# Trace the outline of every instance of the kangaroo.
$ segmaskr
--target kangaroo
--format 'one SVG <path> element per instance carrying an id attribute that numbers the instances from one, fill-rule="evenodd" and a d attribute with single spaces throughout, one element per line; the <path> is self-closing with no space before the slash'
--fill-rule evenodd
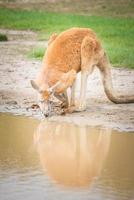
<path id="1" fill-rule="evenodd" d="M 40 107 L 43 113 L 47 117 L 51 109 L 52 96 L 54 96 L 58 99 L 63 102 L 65 107 L 73 107 L 75 111 L 84 111 L 86 108 L 86 98 L 85 100 L 86 92 L 87 80 L 89 75 L 93 72 L 95 65 L 99 68 L 102 77 L 102 81 L 104 88 L 104 90 L 109 100 L 115 103 L 134 103 L 134 95 L 128 96 L 118 96 L 115 92 L 113 88 L 112 80 L 111 75 L 111 67 L 110 62 L 101 44 L 94 31 L 88 28 L 71 28 L 59 34 L 60 35 L 53 34 L 50 38 L 47 49 L 45 54 L 40 72 L 35 80 L 31 80 L 31 84 L 34 89 L 38 91 L 39 97 L 39 101 Z M 76 77 L 78 72 L 82 71 L 81 72 L 81 83 L 79 103 L 77 105 L 75 102 L 75 97 Z M 69 105 L 67 94 L 66 92 L 69 87 L 71 88 L 71 99 Z"/>

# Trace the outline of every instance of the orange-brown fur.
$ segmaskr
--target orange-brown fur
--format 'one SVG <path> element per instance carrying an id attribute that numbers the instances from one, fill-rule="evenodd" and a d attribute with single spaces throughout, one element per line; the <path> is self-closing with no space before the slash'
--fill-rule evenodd
<path id="1" fill-rule="evenodd" d="M 43 89 L 47 89 L 49 85 L 49 87 L 50 87 L 60 80 L 63 79 L 62 83 L 65 85 L 68 79 L 68 75 L 63 74 L 68 72 L 72 69 L 73 69 L 77 72 L 81 71 L 81 45 L 83 41 L 83 40 L 87 35 L 89 38 L 89 43 L 85 44 L 82 49 L 85 49 L 85 55 L 86 57 L 86 53 L 89 58 L 93 56 L 95 52 L 99 54 L 99 49 L 100 51 L 101 47 L 98 40 L 97 41 L 96 35 L 91 29 L 83 28 L 73 28 L 63 32 L 58 36 L 56 34 L 52 35 L 49 41 L 49 44 L 44 57 L 43 60 L 42 68 L 36 81 L 39 86 Z M 64 90 L 64 86 L 62 90 L 62 88 L 58 91 L 63 92 Z M 91 52 L 90 54 L 87 52 Z"/>
<path id="2" fill-rule="evenodd" d="M 95 64 L 99 68 L 101 73 L 104 87 L 106 94 L 110 100 L 116 103 L 130 103 L 134 102 L 134 96 L 127 97 L 121 96 L 123 97 L 117 97 L 113 89 L 112 84 L 110 67 L 110 63 L 103 48 L 102 48 L 101 44 L 93 30 L 86 28 L 72 28 L 65 31 L 58 35 L 55 34 L 51 36 L 50 41 L 49 39 L 48 47 L 44 56 L 41 70 L 36 80 L 36 83 L 41 90 L 44 91 L 43 96 L 44 100 L 49 99 L 50 94 L 49 93 L 49 88 L 53 87 L 59 81 L 59 85 L 55 87 L 55 93 L 59 94 L 64 92 L 67 88 L 72 86 L 74 82 L 76 77 L 76 72 L 77 74 L 80 70 L 82 74 L 80 105 L 80 110 L 84 110 L 85 108 L 83 101 L 85 101 L 86 82 L 88 75 L 93 71 Z"/>

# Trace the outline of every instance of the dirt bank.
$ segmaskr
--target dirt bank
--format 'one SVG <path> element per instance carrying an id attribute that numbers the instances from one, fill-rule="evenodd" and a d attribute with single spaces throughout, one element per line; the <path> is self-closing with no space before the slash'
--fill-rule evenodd
<path id="1" fill-rule="evenodd" d="M 45 45 L 46 47 L 47 43 L 45 42 L 37 42 L 37 35 L 33 32 L 0 30 L 0 32 L 7 33 L 9 40 L 8 42 L 0 42 L 0 112 L 9 112 L 14 114 L 31 116 L 36 117 L 41 119 L 42 117 L 39 110 L 34 110 L 31 108 L 31 104 L 36 103 L 36 92 L 31 88 L 30 84 L 30 80 L 35 77 L 41 64 L 41 61 L 33 60 L 29 60 L 26 55 L 29 50 L 36 46 Z M 104 93 L 99 74 L 97 68 L 94 73 L 90 76 L 88 81 L 87 104 L 87 109 L 85 112 L 69 114 L 65 116 L 53 116 L 48 120 L 55 120 L 62 121 L 73 122 L 77 124 L 92 125 L 103 126 L 112 128 L 120 130 L 134 131 L 134 104 L 118 105 L 114 104 L 107 99 Z M 122 69 L 117 69 L 113 69 L 114 86 L 118 93 L 123 94 L 130 94 L 134 93 L 134 70 Z M 79 89 L 78 87 L 77 92 L 78 96 Z"/>
<path id="2" fill-rule="evenodd" d="M 0 7 L 15 9 L 19 9 L 32 10 L 32 9 L 39 10 L 54 12 L 75 13 L 87 15 L 108 16 L 133 17 L 134 15 L 133 9 L 134 5 L 133 1 L 131 0 L 114 0 L 110 1 L 104 0 L 95 0 L 97 1 L 91 0 L 85 0 L 87 1 L 79 0 L 37 0 L 10 0 L 0 0 Z"/>

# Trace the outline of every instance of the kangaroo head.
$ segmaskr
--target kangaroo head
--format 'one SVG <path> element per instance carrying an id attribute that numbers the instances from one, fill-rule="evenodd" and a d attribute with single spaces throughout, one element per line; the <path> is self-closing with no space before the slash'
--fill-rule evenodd
<path id="1" fill-rule="evenodd" d="M 65 73 L 63 73 L 59 81 L 52 86 L 50 87 L 46 84 L 45 84 L 42 86 L 38 86 L 38 85 L 35 80 L 31 80 L 31 84 L 34 89 L 38 92 L 38 99 L 40 108 L 45 117 L 48 117 L 50 112 L 51 112 L 51 107 L 52 99 L 54 94 L 57 93 L 59 94 L 64 92 L 66 89 L 72 85 L 76 77 L 76 71 L 74 70 L 70 70 L 69 72 Z"/>

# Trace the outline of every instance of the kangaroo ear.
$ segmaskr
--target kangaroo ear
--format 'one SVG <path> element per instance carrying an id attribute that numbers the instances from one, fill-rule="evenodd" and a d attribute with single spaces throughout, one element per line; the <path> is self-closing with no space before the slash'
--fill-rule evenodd
<path id="1" fill-rule="evenodd" d="M 61 93 L 65 91 L 68 87 L 72 86 L 73 83 L 76 78 L 76 71 L 72 69 L 73 70 L 71 70 L 68 72 L 63 74 L 61 78 L 55 85 L 48 89 L 52 92 L 52 91 L 54 92 L 56 91 L 57 93 Z"/>
<path id="2" fill-rule="evenodd" d="M 48 42 L 48 46 L 49 45 L 55 40 L 58 35 L 57 33 L 53 33 L 50 37 Z"/>
<path id="3" fill-rule="evenodd" d="M 31 86 L 40 93 L 42 93 L 42 91 L 39 87 L 34 80 L 29 81 L 31 82 Z"/>

